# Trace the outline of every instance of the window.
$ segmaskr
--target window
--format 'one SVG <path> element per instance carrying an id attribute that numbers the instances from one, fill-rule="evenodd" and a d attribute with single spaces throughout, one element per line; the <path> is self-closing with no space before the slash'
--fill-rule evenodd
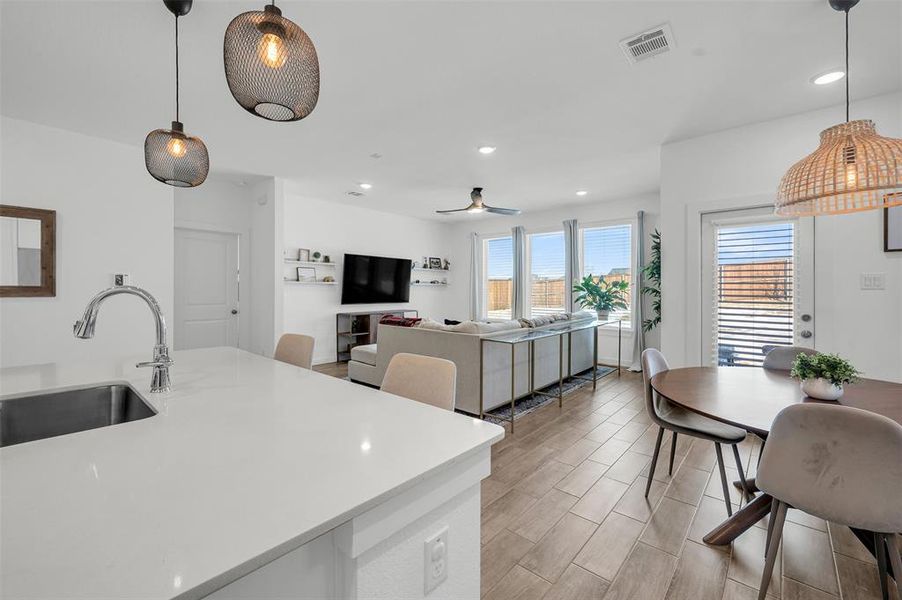
<path id="1" fill-rule="evenodd" d="M 582 254 L 583 276 L 591 274 L 597 281 L 601 276 L 607 281 L 623 281 L 632 282 L 632 233 L 630 223 L 609 226 L 585 228 L 581 230 L 582 238 Z M 611 318 L 629 318 L 631 313 L 629 308 L 625 310 L 612 311 Z M 632 287 L 627 293 L 627 304 L 631 306 Z"/>
<path id="2" fill-rule="evenodd" d="M 717 226 L 716 231 L 716 246 L 714 258 L 714 302 L 712 321 L 715 325 L 717 364 L 732 366 L 762 366 L 766 346 L 784 346 L 793 344 L 794 334 L 795 240 L 796 234 L 793 222 L 773 223 L 764 222 L 738 226 Z"/>
<path id="3" fill-rule="evenodd" d="M 508 320 L 512 318 L 513 261 L 512 242 L 511 236 L 484 240 L 485 305 L 487 318 Z"/>
<path id="4" fill-rule="evenodd" d="M 568 309 L 565 299 L 569 297 L 564 288 L 565 264 L 565 249 L 563 232 L 529 234 L 529 288 L 528 292 L 529 314 L 534 317 L 564 312 Z"/>

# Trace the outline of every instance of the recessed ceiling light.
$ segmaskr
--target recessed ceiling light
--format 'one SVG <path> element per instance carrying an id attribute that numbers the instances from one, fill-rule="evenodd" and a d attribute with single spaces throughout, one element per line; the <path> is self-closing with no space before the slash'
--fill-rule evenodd
<path id="1" fill-rule="evenodd" d="M 577 197 L 578 196 L 584 196 L 588 194 L 589 193 L 585 190 L 580 190 L 576 192 Z"/>
<path id="2" fill-rule="evenodd" d="M 831 72 L 824 73 L 814 77 L 811 81 L 817 85 L 824 85 L 832 83 L 841 80 L 845 75 L 844 71 L 829 71 Z"/>
<path id="3" fill-rule="evenodd" d="M 497 147 L 485 145 L 484 146 L 480 146 L 477 148 L 478 152 L 482 154 L 487 155 L 494 153 Z"/>
<path id="4" fill-rule="evenodd" d="M 368 183 L 360 183 L 359 186 L 362 189 L 368 190 L 372 188 L 373 187 L 372 184 Z"/>

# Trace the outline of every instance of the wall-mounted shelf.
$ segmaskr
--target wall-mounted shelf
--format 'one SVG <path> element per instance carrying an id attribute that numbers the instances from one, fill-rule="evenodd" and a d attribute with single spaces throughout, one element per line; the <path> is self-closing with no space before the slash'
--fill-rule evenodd
<path id="1" fill-rule="evenodd" d="M 286 280 L 282 281 L 287 284 L 300 285 L 318 285 L 333 286 L 338 284 L 334 281 L 329 282 L 323 281 L 308 281 Z"/>
<path id="2" fill-rule="evenodd" d="M 422 282 L 411 282 L 410 286 L 417 287 L 445 287 L 449 284 L 438 282 L 440 283 Z"/>
<path id="3" fill-rule="evenodd" d="M 328 267 L 336 267 L 338 263 L 332 262 L 301 261 L 293 259 L 284 259 L 284 263 L 298 266 L 321 267 L 321 266 Z"/>
<path id="4" fill-rule="evenodd" d="M 448 273 L 451 271 L 447 269 L 436 269 L 419 267 L 415 267 L 411 270 L 416 271 L 432 272 L 441 273 Z"/>

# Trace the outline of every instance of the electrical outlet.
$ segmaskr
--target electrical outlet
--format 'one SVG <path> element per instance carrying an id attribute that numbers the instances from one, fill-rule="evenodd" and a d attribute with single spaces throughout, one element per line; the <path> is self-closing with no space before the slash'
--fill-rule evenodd
<path id="1" fill-rule="evenodd" d="M 860 290 L 881 290 L 885 289 L 885 273 L 860 273 Z"/>
<path id="2" fill-rule="evenodd" d="M 119 286 L 129 285 L 129 274 L 124 274 L 118 273 L 114 275 L 114 285 L 118 287 Z"/>
<path id="3" fill-rule="evenodd" d="M 433 590 L 440 584 L 447 579 L 448 564 L 448 527 L 446 526 L 425 541 L 425 594 L 429 594 Z"/>

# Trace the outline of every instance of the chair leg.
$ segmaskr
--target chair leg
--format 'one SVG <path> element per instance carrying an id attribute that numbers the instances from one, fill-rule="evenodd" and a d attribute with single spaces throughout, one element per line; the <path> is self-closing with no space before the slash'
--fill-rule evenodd
<path id="1" fill-rule="evenodd" d="M 888 582 L 887 561 L 885 539 L 884 534 L 875 532 L 874 537 L 876 555 L 878 566 L 878 576 L 880 584 L 882 600 L 888 600 L 889 596 L 888 589 Z"/>
<path id="2" fill-rule="evenodd" d="M 885 535 L 886 546 L 890 556 L 890 560 L 899 594 L 899 598 L 902 599 L 902 559 L 899 537 L 896 533 L 889 533 Z"/>
<path id="3" fill-rule="evenodd" d="M 673 467 L 675 455 L 677 440 L 677 432 L 672 432 L 671 447 L 671 451 L 669 459 L 669 464 L 668 475 L 672 477 L 673 471 Z"/>
<path id="4" fill-rule="evenodd" d="M 743 495 L 745 499 L 752 498 L 741 462 L 740 454 L 738 449 L 738 445 L 733 444 L 732 447 L 735 460 L 743 492 Z"/>
<path id="5" fill-rule="evenodd" d="M 771 508 L 770 513 L 768 519 L 768 524 L 766 541 L 765 548 L 765 557 L 769 547 L 773 532 L 775 520 L 778 509 L 779 502 L 776 498 L 772 498 Z"/>
<path id="6" fill-rule="evenodd" d="M 732 516 L 732 510 L 729 489 L 727 481 L 723 459 L 721 446 L 719 443 L 715 443 L 715 447 L 718 466 L 723 489 L 724 499 L 726 506 L 728 516 Z"/>
<path id="7" fill-rule="evenodd" d="M 655 469 L 659 454 L 664 432 L 664 427 L 659 427 L 655 448 L 650 466 L 648 478 L 645 493 L 645 497 L 648 497 Z"/>
<path id="8" fill-rule="evenodd" d="M 773 522 L 773 532 L 768 545 L 765 563 L 761 581 L 759 589 L 758 600 L 765 600 L 766 595 L 772 575 L 773 568 L 775 563 L 780 543 L 787 510 L 787 504 L 777 500 L 777 507 L 776 514 L 772 514 Z"/>

